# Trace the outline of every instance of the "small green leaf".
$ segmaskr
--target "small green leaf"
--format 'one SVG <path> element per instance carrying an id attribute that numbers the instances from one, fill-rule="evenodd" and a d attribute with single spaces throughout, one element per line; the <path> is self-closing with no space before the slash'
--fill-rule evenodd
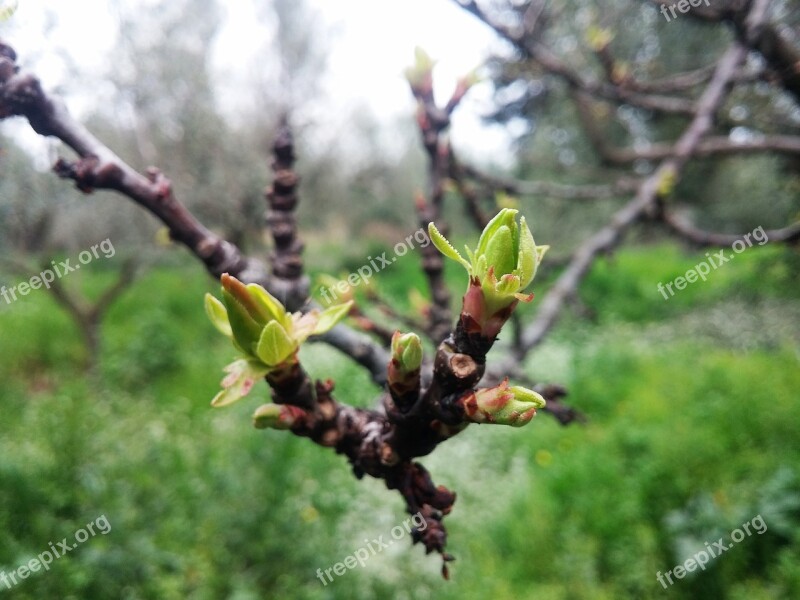
<path id="1" fill-rule="evenodd" d="M 536 264 L 537 270 L 543 259 L 546 253 L 550 249 L 550 245 L 544 245 L 540 246 L 536 246 L 536 253 L 537 259 Z"/>
<path id="2" fill-rule="evenodd" d="M 285 329 L 277 321 L 272 321 L 267 324 L 262 333 L 256 348 L 256 354 L 263 363 L 270 367 L 274 367 L 282 363 L 294 353 L 298 347 L 296 342 L 290 338 Z"/>
<path id="3" fill-rule="evenodd" d="M 222 302 L 210 294 L 205 294 L 205 310 L 210 320 L 216 329 L 229 338 L 233 336 L 226 309 Z"/>
<path id="4" fill-rule="evenodd" d="M 241 348 L 251 355 L 253 354 L 253 347 L 259 339 L 263 327 L 254 321 L 250 314 L 242 304 L 232 295 L 227 290 L 223 289 L 222 294 L 223 302 L 227 310 L 227 315 L 232 331 L 233 336 Z"/>
<path id="5" fill-rule="evenodd" d="M 506 225 L 513 233 L 516 229 L 515 217 L 518 211 L 514 209 L 504 208 L 495 215 L 485 227 L 480 237 L 477 249 L 475 253 L 477 257 L 486 253 L 489 241 L 501 227 Z"/>
<path id="6" fill-rule="evenodd" d="M 545 407 L 546 403 L 545 399 L 541 395 L 534 391 L 521 386 L 512 386 L 508 388 L 514 395 L 516 401 L 532 404 L 537 408 L 541 408 Z"/>
<path id="7" fill-rule="evenodd" d="M 268 370 L 265 366 L 250 360 L 240 359 L 226 366 L 224 370 L 228 375 L 223 379 L 221 384 L 223 388 L 212 400 L 211 405 L 215 407 L 221 407 L 229 405 L 239 400 L 249 394 L 256 382 L 267 374 Z"/>
<path id="8" fill-rule="evenodd" d="M 538 255 L 534 240 L 524 216 L 520 219 L 519 248 L 517 262 L 517 272 L 520 277 L 520 288 L 524 289 L 531 283 L 535 276 L 538 265 Z"/>
<path id="9" fill-rule="evenodd" d="M 326 309 L 319 315 L 319 319 L 313 330 L 312 335 L 318 335 L 326 332 L 333 328 L 336 324 L 348 314 L 353 304 L 352 300 L 342 304 L 333 306 Z"/>
<path id="10" fill-rule="evenodd" d="M 507 296 L 513 295 L 519 291 L 520 287 L 520 276 L 507 274 L 503 276 L 495 288 L 498 295 Z"/>
<path id="11" fill-rule="evenodd" d="M 263 316 L 266 322 L 273 320 L 277 321 L 287 329 L 291 327 L 291 317 L 287 312 L 283 304 L 258 284 L 248 284 L 246 287 L 251 297 Z"/>
<path id="12" fill-rule="evenodd" d="M 465 260 L 461 256 L 458 252 L 440 232 L 436 227 L 434 223 L 430 222 L 428 227 L 429 237 L 439 251 L 445 256 L 451 259 L 460 262 L 469 272 L 471 269 L 470 264 Z"/>
<path id="13" fill-rule="evenodd" d="M 488 266 L 493 266 L 496 277 L 511 273 L 514 270 L 517 257 L 513 250 L 513 234 L 511 229 L 504 224 L 499 227 L 488 241 L 486 248 L 485 254 Z"/>

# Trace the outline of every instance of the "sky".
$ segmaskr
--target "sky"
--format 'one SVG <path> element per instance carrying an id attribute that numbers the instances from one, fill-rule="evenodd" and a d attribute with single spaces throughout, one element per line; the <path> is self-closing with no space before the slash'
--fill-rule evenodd
<path id="1" fill-rule="evenodd" d="M 499 43 L 491 31 L 449 0 L 405 0 L 401 2 L 386 0 L 309 0 L 325 23 L 335 32 L 328 61 L 329 70 L 325 83 L 331 105 L 332 122 L 319 124 L 330 136 L 347 125 L 335 118 L 347 114 L 347 107 L 358 106 L 370 111 L 379 121 L 388 125 L 406 117 L 413 128 L 414 103 L 402 74 L 404 68 L 412 64 L 415 45 L 422 47 L 436 60 L 435 85 L 438 99 L 445 102 L 457 78 L 480 66 Z M 0 24 L 0 36 L 8 39 L 16 49 L 23 67 L 34 67 L 47 89 L 61 89 L 69 107 L 78 116 L 86 114 L 103 91 L 102 72 L 108 68 L 106 58 L 115 41 L 116 21 L 108 0 L 82 0 L 75 2 L 19 0 L 19 7 L 9 22 Z M 503 164 L 510 160 L 508 137 L 500 127 L 482 125 L 480 115 L 488 110 L 490 86 L 486 83 L 475 87 L 454 116 L 452 134 L 456 148 L 472 159 L 485 163 Z M 226 3 L 225 24 L 214 43 L 212 67 L 234 80 L 245 75 L 244 66 L 251 63 L 264 32 L 259 30 L 253 15 L 255 0 L 239 0 Z M 54 151 L 44 141 L 27 131 L 24 124 L 0 124 L 3 132 L 13 134 L 43 160 Z M 91 79 L 92 86 L 77 86 L 67 80 L 66 63 L 71 60 Z M 235 112 L 235 103 L 223 94 L 219 97 L 222 107 Z M 52 22 L 46 18 L 45 7 L 56 15 Z M 138 0 L 137 4 L 145 8 L 154 0 Z M 78 93 L 80 87 L 92 89 L 91 95 Z M 243 72 L 235 73 L 238 64 Z M 11 0 L 0 0 L 1 5 Z"/>

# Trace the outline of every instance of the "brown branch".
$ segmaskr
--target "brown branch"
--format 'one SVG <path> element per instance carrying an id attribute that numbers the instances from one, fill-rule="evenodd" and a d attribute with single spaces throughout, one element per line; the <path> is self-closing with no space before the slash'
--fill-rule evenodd
<path id="1" fill-rule="evenodd" d="M 641 149 L 617 148 L 610 144 L 604 131 L 600 128 L 591 108 L 591 98 L 580 92 L 574 92 L 572 96 L 580 122 L 592 146 L 607 164 L 624 165 L 640 160 L 664 160 L 673 154 L 673 145 L 668 143 L 654 143 Z M 800 154 L 800 137 L 785 135 L 767 135 L 740 142 L 736 142 L 725 136 L 708 137 L 701 141 L 695 150 L 694 155 L 699 157 L 722 156 L 768 152 L 790 155 Z"/>
<path id="2" fill-rule="evenodd" d="M 16 54 L 11 47 L 0 41 L 0 119 L 15 116 L 25 117 L 37 134 L 59 138 L 81 157 L 75 162 L 59 160 L 55 167 L 57 174 L 74 180 L 79 188 L 86 192 L 96 189 L 116 190 L 153 214 L 168 227 L 172 238 L 184 244 L 215 278 L 227 272 L 246 282 L 261 284 L 293 310 L 301 308 L 307 299 L 296 281 L 272 276 L 263 262 L 245 255 L 234 245 L 210 232 L 175 198 L 170 181 L 156 168 L 148 169 L 146 176 L 135 171 L 71 116 L 62 102 L 44 92 L 38 79 L 30 74 L 20 73 L 15 63 Z M 339 325 L 329 332 L 317 338 L 339 349 L 368 370 L 376 384 L 383 385 L 385 378 L 386 351 L 363 335 L 343 325 Z"/>
<path id="3" fill-rule="evenodd" d="M 730 246 L 735 242 L 742 239 L 744 235 L 729 234 L 710 232 L 699 228 L 686 218 L 676 214 L 664 211 L 660 215 L 660 219 L 672 233 L 698 247 L 715 247 Z M 770 243 L 774 242 L 792 244 L 797 243 L 800 238 L 800 222 L 784 228 L 764 231 L 764 235 Z"/>
<path id="4" fill-rule="evenodd" d="M 293 137 L 288 125 L 288 118 L 283 116 L 273 144 L 273 155 L 272 168 L 274 175 L 274 180 L 265 193 L 269 208 L 267 215 L 267 223 L 272 235 L 275 247 L 270 256 L 273 277 L 279 279 L 293 282 L 298 289 L 298 295 L 305 297 L 308 293 L 308 278 L 303 276 L 303 262 L 302 258 L 303 244 L 298 236 L 295 212 L 298 204 L 297 187 L 300 180 L 293 167 L 295 161 Z"/>
<path id="5" fill-rule="evenodd" d="M 138 275 L 139 265 L 135 259 L 128 259 L 123 264 L 118 275 L 117 281 L 110 287 L 105 290 L 94 304 L 92 311 L 101 317 L 116 300 L 135 280 Z"/>
<path id="6" fill-rule="evenodd" d="M 490 216 L 485 213 L 480 206 L 478 194 L 474 187 L 467 181 L 468 171 L 457 159 L 452 147 L 450 145 L 448 155 L 449 155 L 448 176 L 455 185 L 459 193 L 464 200 L 467 212 L 478 231 L 482 231 L 490 220 Z"/>
<path id="7" fill-rule="evenodd" d="M 746 55 L 746 49 L 737 43 L 729 48 L 719 60 L 712 79 L 699 99 L 697 114 L 674 145 L 674 156 L 664 161 L 656 171 L 642 183 L 636 196 L 625 206 L 617 211 L 609 223 L 580 246 L 574 254 L 569 265 L 549 291 L 540 307 L 535 320 L 524 332 L 524 350 L 521 357 L 542 342 L 545 336 L 557 322 L 566 300 L 573 295 L 599 255 L 612 249 L 620 243 L 623 233 L 647 213 L 655 208 L 662 182 L 666 179 L 676 179 L 699 145 L 703 136 L 711 129 L 714 115 L 727 95 L 732 78 Z"/>
<path id="8" fill-rule="evenodd" d="M 58 161 L 55 168 L 58 175 L 74 180 L 78 188 L 87 193 L 97 189 L 110 189 L 120 192 L 155 215 L 168 226 L 171 237 L 187 246 L 194 255 L 204 263 L 209 272 L 217 278 L 224 272 L 237 273 L 246 279 L 267 284 L 269 279 L 263 264 L 246 257 L 236 247 L 208 231 L 174 198 L 171 182 L 156 169 L 151 168 L 145 176 L 136 172 L 91 134 L 86 128 L 71 117 L 62 102 L 45 94 L 38 79 L 29 74 L 19 73 L 11 57 L 15 56 L 12 49 L 0 41 L 0 118 L 17 115 L 26 117 L 34 130 L 41 135 L 57 137 L 74 150 L 79 157 L 77 162 Z"/>
<path id="9" fill-rule="evenodd" d="M 394 331 L 378 323 L 368 315 L 362 311 L 358 305 L 354 304 L 350 311 L 349 316 L 357 328 L 367 333 L 375 336 L 385 347 L 389 347 Z"/>
<path id="10" fill-rule="evenodd" d="M 573 185 L 544 181 L 522 181 L 509 178 L 486 174 L 473 167 L 464 165 L 463 169 L 465 174 L 496 190 L 501 190 L 516 196 L 541 196 L 560 199 L 577 200 L 597 200 L 621 196 L 637 190 L 641 180 L 630 178 L 621 178 L 612 184 L 602 185 Z"/>
<path id="11" fill-rule="evenodd" d="M 621 84 L 641 92 L 662 93 L 675 92 L 692 89 L 707 82 L 712 76 L 714 69 L 714 64 L 694 70 L 648 81 L 635 80 L 631 78 L 625 79 Z M 763 69 L 744 71 L 740 70 L 733 79 L 737 84 L 751 83 L 762 80 L 767 76 Z"/>
<path id="12" fill-rule="evenodd" d="M 524 30 L 516 31 L 494 20 L 473 0 L 453 0 L 458 5 L 486 24 L 502 37 L 513 44 L 522 54 L 535 62 L 547 73 L 560 79 L 571 87 L 593 96 L 601 97 L 616 103 L 625 103 L 661 113 L 682 115 L 690 117 L 694 115 L 696 107 L 693 101 L 677 97 L 639 93 L 605 81 L 586 79 L 570 67 L 535 37 L 525 35 Z"/>
<path id="13" fill-rule="evenodd" d="M 432 74 L 429 68 L 417 80 L 409 79 L 411 90 L 418 104 L 417 121 L 424 147 L 428 156 L 428 174 L 429 186 L 427 199 L 421 195 L 417 196 L 415 203 L 420 227 L 426 229 L 429 222 L 441 222 L 439 218 L 444 197 L 444 184 L 448 169 L 449 159 L 447 145 L 441 141 L 442 132 L 449 127 L 451 114 L 463 97 L 468 88 L 465 81 L 460 81 L 450 100 L 444 109 L 440 109 L 435 103 L 433 93 Z M 428 333 L 437 342 L 443 340 L 450 330 L 452 325 L 452 317 L 450 305 L 451 297 L 443 276 L 444 266 L 444 259 L 432 243 L 421 249 L 422 266 L 427 278 L 432 301 L 429 317 Z M 447 233 L 447 226 L 443 224 L 443 235 Z"/>
<path id="14" fill-rule="evenodd" d="M 739 40 L 750 49 L 757 52 L 761 55 L 784 89 L 793 95 L 796 101 L 800 100 L 800 50 L 796 48 L 783 32 L 780 25 L 771 23 L 767 19 L 771 0 L 729 0 L 720 2 L 721 6 L 711 7 L 697 6 L 686 14 L 695 21 L 716 24 L 727 21 L 732 24 Z M 644 0 L 660 8 L 664 6 L 668 7 L 674 3 L 667 0 Z"/>

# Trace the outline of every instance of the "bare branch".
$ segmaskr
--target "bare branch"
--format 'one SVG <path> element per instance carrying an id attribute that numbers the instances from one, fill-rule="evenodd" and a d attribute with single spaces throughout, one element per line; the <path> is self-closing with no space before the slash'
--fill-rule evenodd
<path id="1" fill-rule="evenodd" d="M 32 128 L 41 135 L 56 137 L 73 149 L 80 158 L 75 163 L 59 159 L 54 169 L 63 177 L 73 179 L 81 190 L 106 189 L 117 191 L 156 216 L 168 227 L 172 238 L 184 244 L 215 278 L 226 272 L 243 281 L 261 284 L 293 310 L 300 309 L 307 299 L 301 288 L 295 281 L 272 276 L 263 262 L 245 255 L 234 245 L 210 232 L 174 196 L 170 181 L 156 168 L 150 168 L 145 176 L 135 171 L 71 116 L 61 101 L 46 94 L 35 76 L 19 72 L 15 64 L 16 54 L 12 48 L 0 41 L 0 119 L 17 115 L 27 118 Z M 385 382 L 385 367 L 388 356 L 385 350 L 365 336 L 343 325 L 339 325 L 331 331 L 317 338 L 335 347 L 369 370 L 375 383 L 382 386 Z"/>
<path id="2" fill-rule="evenodd" d="M 609 223 L 580 246 L 575 253 L 569 265 L 549 291 L 540 306 L 535 321 L 523 332 L 524 349 L 522 356 L 541 343 L 548 332 L 557 322 L 566 300 L 573 295 L 599 255 L 612 249 L 619 243 L 624 232 L 655 207 L 661 182 L 666 178 L 677 178 L 688 160 L 696 150 L 702 138 L 710 129 L 713 123 L 713 117 L 726 96 L 736 69 L 746 56 L 746 49 L 737 43 L 729 48 L 719 60 L 714 75 L 698 102 L 698 112 L 674 146 L 674 156 L 664 161 L 656 171 L 642 183 L 636 196 L 624 207 L 617 211 Z"/>
<path id="3" fill-rule="evenodd" d="M 436 105 L 433 94 L 432 74 L 429 68 L 418 74 L 419 80 L 409 80 L 411 90 L 418 104 L 417 120 L 424 147 L 429 159 L 428 177 L 429 183 L 428 198 L 418 194 L 415 204 L 420 226 L 426 229 L 429 222 L 436 222 L 446 236 L 448 226 L 439 220 L 444 196 L 444 184 L 449 165 L 448 147 L 441 139 L 441 133 L 449 127 L 451 115 L 467 91 L 467 86 L 461 81 L 445 108 L 441 109 Z M 421 249 L 423 271 L 427 276 L 429 288 L 433 302 L 429 316 L 428 333 L 437 343 L 447 336 L 452 326 L 452 316 L 450 306 L 451 297 L 443 276 L 444 260 L 434 245 L 430 244 Z"/>
<path id="4" fill-rule="evenodd" d="M 473 14 L 542 68 L 549 74 L 557 77 L 573 88 L 594 96 L 601 97 L 616 103 L 624 103 L 663 113 L 691 116 L 695 113 L 695 103 L 684 98 L 640 93 L 605 81 L 586 79 L 574 70 L 542 43 L 532 36 L 526 36 L 524 31 L 514 31 L 491 18 L 474 0 L 453 0 L 462 8 Z"/>
<path id="5" fill-rule="evenodd" d="M 629 178 L 620 178 L 616 183 L 605 185 L 573 185 L 544 181 L 524 181 L 482 173 L 476 168 L 464 164 L 463 169 L 466 175 L 479 181 L 494 189 L 504 191 L 510 194 L 521 196 L 542 196 L 560 199 L 575 200 L 597 200 L 621 196 L 635 191 L 641 182 L 637 179 Z"/>
<path id="6" fill-rule="evenodd" d="M 730 246 L 735 242 L 742 239 L 743 235 L 717 233 L 703 230 L 697 227 L 686 218 L 670 212 L 663 212 L 660 216 L 661 221 L 665 224 L 672 233 L 696 246 L 703 247 L 715 247 Z M 800 238 L 800 222 L 784 228 L 764 231 L 764 235 L 770 242 L 789 243 L 796 243 Z"/>
<path id="7" fill-rule="evenodd" d="M 793 95 L 796 101 L 800 101 L 800 70 L 797 66 L 800 62 L 800 50 L 793 45 L 782 30 L 781 26 L 767 21 L 770 0 L 727 0 L 714 7 L 694 6 L 688 15 L 697 21 L 715 24 L 725 21 L 731 22 L 741 42 L 749 48 L 759 53 L 765 60 L 784 88 Z M 670 7 L 673 3 L 666 0 L 644 0 L 658 7 Z"/>
<path id="8" fill-rule="evenodd" d="M 269 206 L 267 223 L 271 231 L 275 247 L 270 260 L 273 275 L 277 278 L 294 282 L 298 290 L 297 295 L 304 298 L 308 293 L 308 279 L 303 277 L 303 262 L 302 258 L 303 244 L 298 236 L 295 213 L 299 199 L 296 190 L 299 178 L 293 167 L 295 161 L 293 137 L 288 125 L 288 117 L 284 116 L 274 140 L 272 169 L 274 174 L 274 181 L 265 193 Z"/>

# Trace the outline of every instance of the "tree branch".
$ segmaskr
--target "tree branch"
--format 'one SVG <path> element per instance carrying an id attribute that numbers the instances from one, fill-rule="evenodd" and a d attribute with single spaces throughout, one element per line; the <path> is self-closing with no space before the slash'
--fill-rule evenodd
<path id="1" fill-rule="evenodd" d="M 601 97 L 614 102 L 629 104 L 657 112 L 687 116 L 693 116 L 696 108 L 694 102 L 683 98 L 639 93 L 623 87 L 603 81 L 586 79 L 564 62 L 548 48 L 533 36 L 526 36 L 524 30 L 515 31 L 491 18 L 474 0 L 454 0 L 459 6 L 472 14 L 491 28 L 503 38 L 510 42 L 525 56 L 531 59 L 549 74 L 557 77 L 572 87 L 594 96 Z"/>
<path id="2" fill-rule="evenodd" d="M 298 294 L 299 286 L 293 281 L 271 275 L 263 262 L 245 255 L 234 245 L 211 233 L 174 196 L 170 181 L 156 168 L 148 169 L 146 176 L 135 171 L 71 116 L 62 102 L 44 92 L 38 79 L 31 74 L 21 73 L 15 63 L 17 55 L 11 47 L 0 41 L 0 119 L 15 116 L 25 117 L 37 134 L 59 138 L 80 156 L 77 162 L 58 161 L 54 169 L 60 176 L 73 179 L 81 190 L 107 189 L 117 191 L 153 214 L 168 227 L 172 238 L 184 244 L 216 280 L 226 272 L 245 282 L 261 284 L 293 310 L 301 308 L 306 299 Z M 377 386 L 385 383 L 385 366 L 388 356 L 386 351 L 363 335 L 343 325 L 339 325 L 328 333 L 317 338 L 335 347 L 367 368 Z"/>
<path id="3" fill-rule="evenodd" d="M 574 185 L 543 181 L 522 181 L 509 178 L 486 174 L 471 166 L 463 165 L 462 167 L 465 174 L 472 178 L 477 180 L 496 190 L 501 190 L 513 195 L 522 196 L 543 196 L 560 199 L 573 200 L 597 200 L 621 196 L 633 192 L 638 188 L 640 181 L 632 178 L 621 178 L 612 184 L 586 185 Z"/>
<path id="4" fill-rule="evenodd" d="M 735 242 L 742 239 L 743 235 L 717 233 L 700 229 L 687 219 L 677 214 L 664 211 L 660 215 L 660 220 L 666 225 L 670 232 L 696 246 L 701 247 L 715 247 L 730 246 Z M 787 227 L 773 230 L 767 230 L 763 233 L 770 243 L 775 242 L 793 244 L 800 240 L 800 223 L 796 223 Z"/>
<path id="5" fill-rule="evenodd" d="M 712 79 L 699 99 L 697 114 L 675 144 L 673 156 L 663 162 L 657 170 L 642 183 L 636 196 L 625 206 L 617 211 L 609 223 L 580 246 L 568 266 L 547 294 L 539 308 L 536 318 L 523 334 L 524 349 L 520 358 L 543 341 L 545 336 L 558 320 L 566 300 L 573 295 L 599 255 L 612 249 L 619 243 L 624 232 L 655 207 L 663 180 L 677 178 L 688 160 L 696 150 L 705 134 L 711 129 L 714 115 L 725 98 L 736 70 L 746 56 L 746 48 L 735 42 L 719 60 Z"/>

